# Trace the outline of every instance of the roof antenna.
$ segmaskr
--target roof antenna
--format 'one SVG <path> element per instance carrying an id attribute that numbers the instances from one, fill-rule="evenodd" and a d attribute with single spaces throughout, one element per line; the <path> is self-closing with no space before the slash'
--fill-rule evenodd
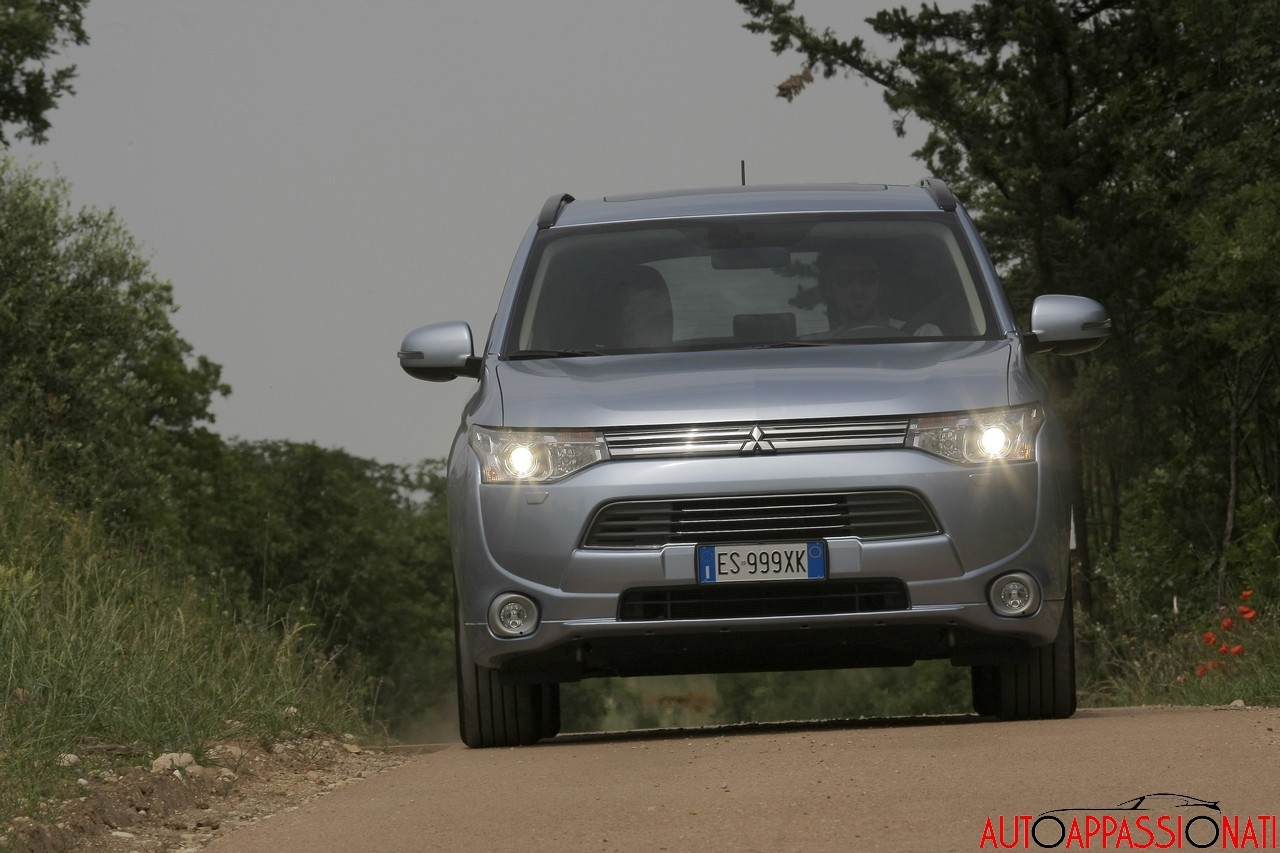
<path id="1" fill-rule="evenodd" d="M 745 159 L 740 161 L 741 165 L 741 184 L 744 188 L 746 186 L 745 171 Z"/>

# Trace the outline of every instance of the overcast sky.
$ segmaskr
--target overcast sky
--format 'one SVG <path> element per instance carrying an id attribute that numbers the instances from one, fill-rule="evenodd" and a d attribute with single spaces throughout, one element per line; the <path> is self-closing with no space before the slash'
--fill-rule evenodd
<path id="1" fill-rule="evenodd" d="M 51 113 L 50 143 L 40 147 L 15 144 L 10 153 L 70 180 L 74 205 L 115 209 L 150 256 L 154 272 L 174 285 L 177 330 L 197 351 L 222 365 L 233 394 L 215 403 L 216 428 L 227 437 L 308 441 L 392 463 L 444 456 L 474 382 L 420 383 L 401 373 L 394 355 L 402 336 L 416 325 L 466 319 L 482 344 L 518 241 L 544 201 L 554 192 L 585 196 L 738 183 L 743 159 L 749 184 L 851 180 L 910 184 L 925 175 L 911 155 L 923 136 L 918 124 L 906 141 L 896 138 L 879 91 L 851 78 L 819 82 L 790 105 L 774 96 L 775 85 L 799 68 L 796 56 L 773 56 L 767 38 L 742 29 L 746 17 L 734 0 L 569 0 L 441 2 L 402 0 L 91 0 L 86 13 L 91 44 L 68 54 L 78 67 L 77 92 Z M 876 0 L 798 0 L 797 11 L 845 36 L 870 32 L 861 21 L 889 3 Z"/>

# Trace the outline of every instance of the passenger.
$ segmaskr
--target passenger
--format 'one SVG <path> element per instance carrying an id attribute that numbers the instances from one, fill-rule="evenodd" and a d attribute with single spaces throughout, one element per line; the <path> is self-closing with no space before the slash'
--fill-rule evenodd
<path id="1" fill-rule="evenodd" d="M 922 323 L 908 331 L 906 321 L 888 316 L 883 309 L 879 300 L 885 277 L 879 265 L 873 258 L 849 252 L 827 252 L 819 258 L 819 286 L 826 302 L 830 334 L 866 329 L 880 329 L 900 331 L 918 336 L 941 336 L 941 329 L 933 323 Z"/>
<path id="2" fill-rule="evenodd" d="M 619 292 L 619 330 L 618 347 L 626 349 L 647 349 L 669 347 L 673 340 L 673 316 L 669 292 L 666 284 L 660 273 L 650 267 L 639 266 L 622 272 L 617 281 Z"/>

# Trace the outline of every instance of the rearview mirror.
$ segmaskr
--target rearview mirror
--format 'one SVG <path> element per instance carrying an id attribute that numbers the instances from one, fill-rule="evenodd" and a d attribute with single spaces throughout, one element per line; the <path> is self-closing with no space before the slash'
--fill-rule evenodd
<path id="1" fill-rule="evenodd" d="M 710 256 L 712 268 L 718 270 L 778 269 L 787 267 L 791 261 L 790 251 L 783 247 L 736 247 L 714 249 Z"/>

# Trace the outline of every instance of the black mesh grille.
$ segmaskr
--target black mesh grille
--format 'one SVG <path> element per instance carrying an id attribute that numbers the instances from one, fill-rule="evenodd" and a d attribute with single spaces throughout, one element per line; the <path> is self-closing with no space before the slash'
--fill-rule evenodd
<path id="1" fill-rule="evenodd" d="M 867 491 L 831 494 L 746 496 L 622 502 L 606 505 L 597 514 L 589 528 L 583 546 L 598 548 L 653 548 L 671 544 L 723 544 L 777 541 L 807 541 L 820 538 L 841 537 L 880 539 L 928 535 L 940 532 L 936 521 L 919 496 L 908 491 Z"/>
<path id="2" fill-rule="evenodd" d="M 843 579 L 832 580 L 719 584 L 627 590 L 619 599 L 619 620 L 627 621 L 683 620 L 747 618 L 881 612 L 910 609 L 906 586 L 899 580 Z"/>

